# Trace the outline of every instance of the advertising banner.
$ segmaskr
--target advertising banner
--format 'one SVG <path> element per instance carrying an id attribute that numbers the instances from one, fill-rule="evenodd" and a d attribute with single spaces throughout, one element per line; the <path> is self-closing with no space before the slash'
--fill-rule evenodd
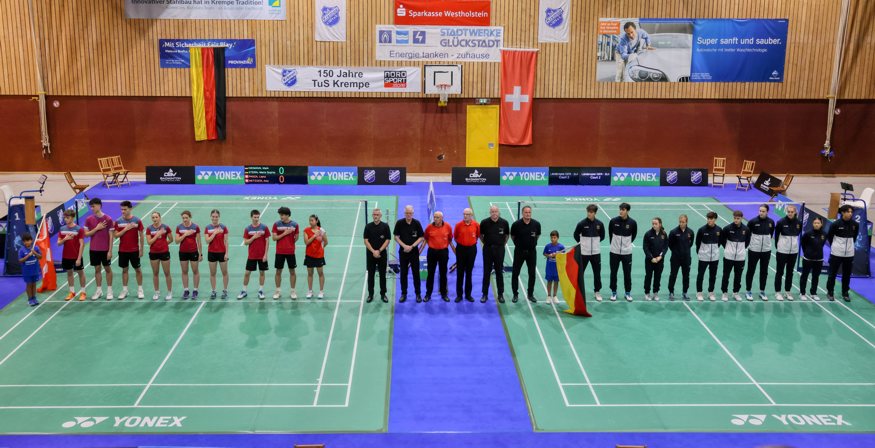
<path id="1" fill-rule="evenodd" d="M 599 21 L 597 44 L 597 79 L 601 82 L 783 82 L 788 26 L 788 19 L 696 19 L 604 18 Z"/>
<path id="2" fill-rule="evenodd" d="M 125 18 L 130 19 L 207 19 L 230 20 L 286 20 L 286 6 L 287 0 L 237 0 L 233 1 L 225 0 L 221 1 L 181 0 L 124 0 Z"/>
<path id="3" fill-rule="evenodd" d="M 201 185 L 240 185 L 244 184 L 244 168 L 241 166 L 195 166 L 196 178 L 195 183 Z"/>
<path id="4" fill-rule="evenodd" d="M 288 66 L 280 66 L 268 65 L 266 69 L 266 85 L 268 91 L 310 91 L 333 92 L 379 92 L 383 93 L 406 92 L 421 93 L 422 83 L 421 69 L 417 67 L 344 67 Z"/>
<path id="5" fill-rule="evenodd" d="M 623 167 L 617 168 L 616 167 L 611 169 L 611 186 L 660 186 L 660 168 L 627 168 Z"/>
<path id="6" fill-rule="evenodd" d="M 357 167 L 351 166 L 341 167 L 319 166 L 309 166 L 308 183 L 311 185 L 356 185 L 358 176 Z"/>
<path id="7" fill-rule="evenodd" d="M 708 186 L 708 170 L 705 168 L 666 168 L 661 169 L 660 180 L 660 186 Z"/>
<path id="8" fill-rule="evenodd" d="M 580 175 L 582 167 L 549 167 L 549 174 L 548 185 L 580 185 Z"/>
<path id="9" fill-rule="evenodd" d="M 754 187 L 758 190 L 766 194 L 771 196 L 770 187 L 777 187 L 782 184 L 782 180 L 762 170 L 754 182 Z"/>
<path id="10" fill-rule="evenodd" d="M 256 60 L 255 39 L 159 39 L 159 56 L 161 68 L 190 68 L 190 54 L 189 47 L 225 47 L 225 68 L 256 68 Z"/>
<path id="11" fill-rule="evenodd" d="M 406 168 L 402 167 L 358 167 L 358 185 L 406 185 Z"/>
<path id="12" fill-rule="evenodd" d="M 146 184 L 195 184 L 195 166 L 146 166 Z"/>
<path id="13" fill-rule="evenodd" d="M 394 25 L 436 25 L 459 26 L 490 26 L 491 1 L 486 0 L 466 0 L 462 1 L 454 0 L 435 1 L 419 0 L 395 0 L 394 19 Z"/>
<path id="14" fill-rule="evenodd" d="M 504 27 L 486 27 L 408 26 L 376 25 L 376 59 L 390 61 L 441 61 L 464 62 L 501 62 L 501 49 L 504 45 Z"/>
<path id="15" fill-rule="evenodd" d="M 549 182 L 549 169 L 545 167 L 501 167 L 500 171 L 501 175 L 500 185 L 505 186 L 547 186 Z"/>
<path id="16" fill-rule="evenodd" d="M 612 173 L 612 169 L 609 167 L 585 167 L 581 169 L 579 177 L 580 185 L 593 186 L 606 186 L 611 185 Z"/>
<path id="17" fill-rule="evenodd" d="M 305 166 L 244 166 L 244 183 L 249 184 L 308 184 L 308 168 Z"/>
<path id="18" fill-rule="evenodd" d="M 452 167 L 452 185 L 500 185 L 500 169 L 496 167 Z"/>

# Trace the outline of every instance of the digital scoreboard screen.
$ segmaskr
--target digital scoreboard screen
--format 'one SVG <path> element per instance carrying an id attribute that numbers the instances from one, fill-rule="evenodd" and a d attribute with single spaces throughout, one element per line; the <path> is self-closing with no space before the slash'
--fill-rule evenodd
<path id="1" fill-rule="evenodd" d="M 307 167 L 301 166 L 244 166 L 244 179 L 246 184 L 307 184 Z"/>

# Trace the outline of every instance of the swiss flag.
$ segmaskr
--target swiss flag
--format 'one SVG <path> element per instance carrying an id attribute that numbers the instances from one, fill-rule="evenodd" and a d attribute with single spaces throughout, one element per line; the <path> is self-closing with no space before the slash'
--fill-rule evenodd
<path id="1" fill-rule="evenodd" d="M 500 99 L 501 103 L 500 112 L 499 143 L 506 145 L 532 145 L 532 103 L 534 95 L 534 90 L 537 56 L 537 50 L 502 50 L 501 55 Z"/>

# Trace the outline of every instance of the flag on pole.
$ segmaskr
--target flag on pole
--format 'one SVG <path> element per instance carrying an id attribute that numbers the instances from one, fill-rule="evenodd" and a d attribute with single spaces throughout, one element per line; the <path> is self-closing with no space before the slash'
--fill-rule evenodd
<path id="1" fill-rule="evenodd" d="M 532 103 L 534 95 L 535 74 L 538 50 L 518 50 L 506 49 L 501 51 L 501 63 L 500 96 L 501 103 L 500 112 L 499 143 L 506 145 L 532 145 Z"/>
<path id="2" fill-rule="evenodd" d="M 433 182 L 429 182 L 429 189 L 427 195 L 427 206 L 428 216 L 430 220 L 433 214 L 436 209 L 436 197 L 433 185 Z"/>
<path id="3" fill-rule="evenodd" d="M 225 47 L 190 47 L 190 75 L 195 137 L 195 141 L 212 140 L 224 140 L 226 135 L 226 102 L 225 71 Z"/>
<path id="4" fill-rule="evenodd" d="M 43 256 L 40 260 L 42 275 L 42 282 L 37 291 L 40 292 L 57 290 L 57 285 L 56 274 L 52 256 L 50 237 L 47 226 L 48 217 L 44 217 L 41 224 L 37 239 L 35 243 L 39 249 Z"/>
<path id="5" fill-rule="evenodd" d="M 578 284 L 581 279 L 579 267 L 575 256 L 580 249 L 576 246 L 567 252 L 556 254 L 557 269 L 559 276 L 561 289 L 568 308 L 565 312 L 575 315 L 586 317 L 592 317 L 586 308 L 584 287 L 582 283 Z"/>

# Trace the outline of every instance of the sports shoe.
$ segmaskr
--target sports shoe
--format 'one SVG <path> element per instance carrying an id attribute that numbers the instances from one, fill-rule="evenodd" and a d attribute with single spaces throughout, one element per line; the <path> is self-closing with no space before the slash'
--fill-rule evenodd
<path id="1" fill-rule="evenodd" d="M 296 291 L 293 289 L 290 294 L 290 298 L 293 300 L 296 300 L 298 298 L 297 295 Z"/>
<path id="2" fill-rule="evenodd" d="M 308 290 L 308 292 L 306 294 L 306 298 L 308 299 L 312 299 L 313 295 L 313 291 L 312 290 Z"/>
<path id="3" fill-rule="evenodd" d="M 851 298 L 847 295 L 843 295 L 842 298 L 845 302 L 850 302 L 851 300 Z"/>
<path id="4" fill-rule="evenodd" d="M 247 291 L 243 290 L 238 294 L 237 299 L 240 300 L 241 300 L 247 297 L 248 295 Z"/>
<path id="5" fill-rule="evenodd" d="M 160 296 L 159 292 L 155 291 L 152 297 L 152 300 L 155 301 L 159 300 Z"/>
<path id="6" fill-rule="evenodd" d="M 210 300 L 215 300 L 217 297 L 217 292 L 214 290 L 212 290 L 210 294 Z"/>
<path id="7" fill-rule="evenodd" d="M 381 294 L 380 298 L 382 302 L 387 303 L 389 303 L 388 297 L 384 294 Z"/>
<path id="8" fill-rule="evenodd" d="M 114 298 L 113 292 L 111 288 L 107 288 L 106 300 L 109 301 L 113 300 Z"/>
<path id="9" fill-rule="evenodd" d="M 597 302 L 601 302 L 603 299 L 600 293 L 601 292 L 595 292 L 595 299 Z"/>
<path id="10" fill-rule="evenodd" d="M 467 298 L 465 299 L 469 302 L 473 302 L 475 301 L 473 297 L 473 296 L 468 295 L 470 296 L 465 297 Z"/>
<path id="11" fill-rule="evenodd" d="M 496 300 L 500 303 L 505 303 L 505 299 L 503 295 L 504 294 L 499 294 Z"/>
<path id="12" fill-rule="evenodd" d="M 118 297 L 118 300 L 123 300 L 127 297 L 128 293 L 129 293 L 127 288 L 125 286 L 121 291 Z"/>
<path id="13" fill-rule="evenodd" d="M 97 289 L 91 297 L 91 300 L 94 301 L 100 299 L 103 295 L 103 293 L 101 289 Z"/>
<path id="14" fill-rule="evenodd" d="M 84 290 L 80 292 L 79 295 L 78 301 L 85 301 L 87 296 Z"/>
<path id="15" fill-rule="evenodd" d="M 768 301 L 768 297 L 765 293 L 764 291 L 760 291 L 759 296 L 759 298 L 763 301 Z"/>
<path id="16" fill-rule="evenodd" d="M 512 301 L 513 303 L 517 303 L 519 299 L 519 298 L 518 294 L 514 293 L 512 297 Z"/>
<path id="17" fill-rule="evenodd" d="M 446 294 L 442 294 L 441 297 L 443 301 L 449 303 L 450 301 L 450 299 L 448 295 Z M 499 298 L 500 302 L 504 303 L 504 301 L 503 296 L 499 296 Z"/>
<path id="18" fill-rule="evenodd" d="M 747 291 L 745 295 L 745 296 L 748 301 L 753 301 L 753 296 L 751 291 Z"/>
<path id="19" fill-rule="evenodd" d="M 835 301 L 835 298 L 833 294 L 828 294 L 827 297 L 829 301 Z"/>
<path id="20" fill-rule="evenodd" d="M 172 300 L 172 292 L 168 292 L 166 296 L 165 297 L 165 301 L 169 301 Z"/>
<path id="21" fill-rule="evenodd" d="M 366 299 L 366 303 L 370 303 L 372 302 L 374 298 L 373 295 L 368 295 Z"/>
<path id="22" fill-rule="evenodd" d="M 632 302 L 633 300 L 633 298 L 631 294 L 627 292 L 626 294 L 625 292 L 625 300 L 628 302 Z"/>
<path id="23" fill-rule="evenodd" d="M 537 303 L 537 300 L 534 294 L 530 294 L 529 296 L 528 294 L 528 300 L 533 303 Z"/>
<path id="24" fill-rule="evenodd" d="M 815 301 L 821 301 L 821 299 L 818 295 L 814 294 L 810 296 L 811 299 Z"/>
<path id="25" fill-rule="evenodd" d="M 36 298 L 32 298 L 28 300 L 28 302 L 30 306 L 35 306 L 39 305 L 39 303 Z"/>
<path id="26" fill-rule="evenodd" d="M 777 301 L 783 301 L 784 299 L 783 295 L 779 292 L 776 292 L 775 297 Z"/>
<path id="27" fill-rule="evenodd" d="M 197 289 L 194 289 L 192 293 L 191 300 L 197 300 L 198 298 L 199 293 Z"/>
<path id="28" fill-rule="evenodd" d="M 742 301 L 741 295 L 737 293 L 733 293 L 733 297 L 735 301 Z"/>
<path id="29" fill-rule="evenodd" d="M 674 293 L 670 293 L 669 296 L 669 300 L 674 302 L 676 297 L 675 297 Z"/>
<path id="30" fill-rule="evenodd" d="M 728 302 L 728 297 L 727 293 L 723 293 L 721 297 L 721 300 L 725 302 Z"/>
<path id="31" fill-rule="evenodd" d="M 228 296 L 228 292 L 227 290 L 223 290 L 221 295 L 220 298 L 222 300 L 227 300 Z"/>
<path id="32" fill-rule="evenodd" d="M 324 298 L 324 294 L 323 291 L 320 291 L 318 294 L 317 298 L 319 299 L 323 299 Z"/>
<path id="33" fill-rule="evenodd" d="M 658 293 L 654 293 L 653 298 L 654 301 L 659 301 L 660 299 Z"/>
<path id="34" fill-rule="evenodd" d="M 703 293 L 698 291 L 696 295 L 697 301 L 702 302 L 704 299 Z"/>
<path id="35" fill-rule="evenodd" d="M 263 300 L 265 299 L 265 295 L 263 291 L 264 290 L 259 289 L 257 296 L 259 300 Z"/>
<path id="36" fill-rule="evenodd" d="M 481 303 L 486 303 L 488 301 L 488 297 L 487 295 L 483 295 L 480 300 Z"/>
<path id="37" fill-rule="evenodd" d="M 144 299 L 145 295 L 142 286 L 139 286 L 138 289 L 137 294 L 137 298 L 140 299 Z"/>
<path id="38" fill-rule="evenodd" d="M 645 301 L 649 301 L 653 299 L 649 293 L 645 293 L 644 297 Z"/>
<path id="39" fill-rule="evenodd" d="M 182 300 L 184 301 L 189 299 L 190 297 L 190 291 L 186 289 L 185 289 L 182 296 Z"/>
<path id="40" fill-rule="evenodd" d="M 689 296 L 685 293 L 683 294 L 682 295 L 682 299 L 685 301 L 690 301 L 690 300 Z"/>
<path id="41" fill-rule="evenodd" d="M 72 292 L 69 292 L 67 296 L 66 296 L 64 300 L 66 301 L 70 301 L 71 300 L 76 296 L 75 292 L 71 291 Z"/>
<path id="42" fill-rule="evenodd" d="M 281 296 L 281 291 L 280 289 L 276 289 L 272 296 L 273 300 L 279 300 Z"/>
<path id="43" fill-rule="evenodd" d="M 713 302 L 716 301 L 716 296 L 713 292 L 709 292 L 709 300 Z"/>
<path id="44" fill-rule="evenodd" d="M 610 299 L 610 301 L 614 302 L 618 299 L 617 298 L 616 292 L 614 292 L 612 291 Z"/>
<path id="45" fill-rule="evenodd" d="M 800 300 L 804 301 L 808 301 L 809 300 L 809 296 L 807 294 L 803 293 L 801 293 L 800 296 Z"/>
<path id="46" fill-rule="evenodd" d="M 794 301 L 794 297 L 792 295 L 790 291 L 786 291 L 785 294 L 786 299 L 789 301 Z"/>

